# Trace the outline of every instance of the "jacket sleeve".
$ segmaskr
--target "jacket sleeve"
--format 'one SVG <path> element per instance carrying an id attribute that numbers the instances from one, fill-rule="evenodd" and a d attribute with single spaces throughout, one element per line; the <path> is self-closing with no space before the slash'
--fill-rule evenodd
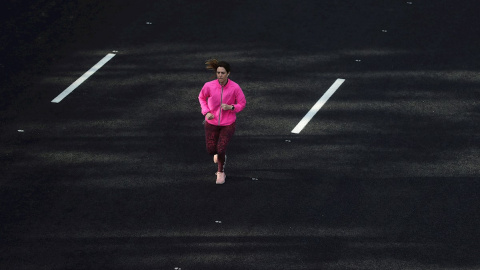
<path id="1" fill-rule="evenodd" d="M 201 108 L 201 112 L 204 116 L 205 115 L 209 112 L 210 112 L 210 109 L 209 109 L 207 100 L 209 96 L 209 93 L 208 88 L 205 84 L 201 90 L 198 97 L 200 104 Z"/>
<path id="2" fill-rule="evenodd" d="M 246 99 L 244 94 L 241 88 L 240 89 L 239 85 L 235 92 L 236 104 L 234 104 L 234 112 L 237 113 L 241 111 L 245 108 L 246 104 Z"/>

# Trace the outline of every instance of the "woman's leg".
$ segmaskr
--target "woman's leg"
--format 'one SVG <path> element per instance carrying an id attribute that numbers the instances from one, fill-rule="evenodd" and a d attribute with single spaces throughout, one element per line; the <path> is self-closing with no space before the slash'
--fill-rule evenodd
<path id="1" fill-rule="evenodd" d="M 218 140 L 216 147 L 216 152 L 218 155 L 218 172 L 224 172 L 224 168 L 226 156 L 226 152 L 227 146 L 230 140 L 233 136 L 235 132 L 235 128 L 236 126 L 235 121 L 234 123 L 228 126 L 224 126 L 220 128 L 220 130 Z"/>
<path id="2" fill-rule="evenodd" d="M 219 127 L 217 126 L 212 125 L 207 122 L 205 122 L 205 131 L 206 147 L 208 154 L 213 155 L 217 154 L 217 144 L 219 139 L 220 131 Z"/>

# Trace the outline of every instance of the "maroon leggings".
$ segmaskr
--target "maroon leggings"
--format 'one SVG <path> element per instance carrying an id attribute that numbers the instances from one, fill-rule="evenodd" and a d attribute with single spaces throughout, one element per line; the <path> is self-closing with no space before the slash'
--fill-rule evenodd
<path id="1" fill-rule="evenodd" d="M 212 155 L 218 154 L 218 172 L 224 172 L 225 157 L 227 145 L 234 134 L 235 130 L 235 122 L 228 126 L 218 126 L 212 125 L 205 121 L 205 132 L 206 144 L 207 152 Z"/>

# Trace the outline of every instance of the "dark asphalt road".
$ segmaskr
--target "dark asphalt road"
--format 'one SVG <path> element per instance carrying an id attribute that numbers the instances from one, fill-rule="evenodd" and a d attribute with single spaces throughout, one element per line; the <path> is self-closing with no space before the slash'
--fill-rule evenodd
<path id="1" fill-rule="evenodd" d="M 63 24 L 49 27 L 49 20 L 41 20 L 44 40 L 40 42 L 30 22 L 25 24 L 24 38 L 2 52 L 3 88 L 0 167 L 0 269 L 263 269 L 479 269 L 480 235 L 479 102 L 480 93 L 479 32 L 473 27 L 478 5 L 444 0 L 434 4 L 400 1 L 182 1 L 109 1 L 99 4 L 92 0 L 62 9 L 58 1 L 38 1 L 37 9 L 54 10 Z M 205 152 L 202 122 L 197 96 L 202 86 L 213 75 L 204 69 L 204 61 L 212 56 L 232 63 L 231 79 L 240 84 L 247 98 L 247 108 L 238 115 L 237 132 L 229 147 L 226 185 L 215 185 L 216 166 Z M 290 133 L 293 128 L 338 77 L 347 80 L 299 135 Z M 118 51 L 116 56 L 59 104 L 49 102 L 108 53 Z M 29 46 L 21 40 L 38 40 Z M 12 14 L 7 21 L 18 22 Z M 62 21 L 65 16 L 75 23 Z"/>

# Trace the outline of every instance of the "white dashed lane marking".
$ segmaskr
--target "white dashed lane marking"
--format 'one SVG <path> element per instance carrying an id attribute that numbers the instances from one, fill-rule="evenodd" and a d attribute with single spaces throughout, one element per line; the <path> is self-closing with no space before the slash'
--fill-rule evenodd
<path id="1" fill-rule="evenodd" d="M 335 92 L 343 83 L 346 80 L 338 78 L 332 85 L 325 93 L 310 110 L 297 125 L 291 132 L 297 134 L 299 134 L 303 129 L 315 115 L 322 107 Z"/>
<path id="2" fill-rule="evenodd" d="M 98 70 L 111 59 L 115 56 L 115 54 L 109 53 L 89 70 L 67 88 L 59 95 L 54 99 L 50 102 L 54 103 L 58 103 L 60 102 L 86 80 Z"/>

